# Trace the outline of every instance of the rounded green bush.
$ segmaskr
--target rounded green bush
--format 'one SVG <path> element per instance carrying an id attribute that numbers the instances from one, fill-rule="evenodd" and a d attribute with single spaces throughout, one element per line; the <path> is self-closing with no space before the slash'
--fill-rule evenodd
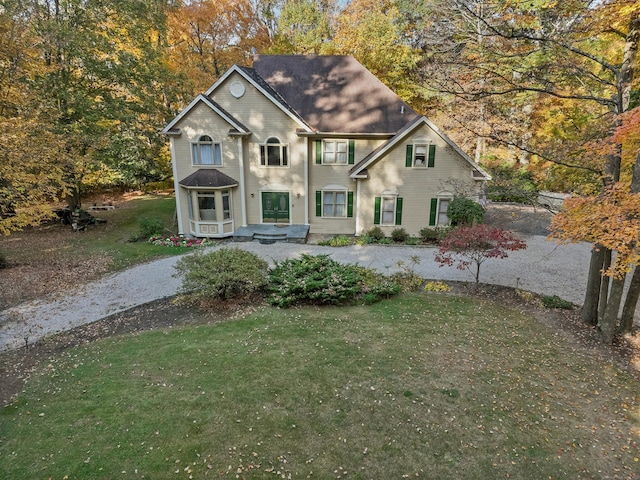
<path id="1" fill-rule="evenodd" d="M 176 264 L 177 276 L 182 277 L 183 282 L 181 292 L 187 297 L 194 300 L 226 300 L 250 295 L 264 290 L 268 282 L 268 263 L 253 253 L 237 248 L 222 248 L 209 253 L 198 252 L 180 259 Z"/>
<path id="2" fill-rule="evenodd" d="M 456 197 L 451 202 L 447 210 L 447 216 L 451 222 L 452 225 L 472 225 L 478 223 L 482 223 L 484 215 L 484 210 L 482 206 L 473 200 L 463 197 Z"/>

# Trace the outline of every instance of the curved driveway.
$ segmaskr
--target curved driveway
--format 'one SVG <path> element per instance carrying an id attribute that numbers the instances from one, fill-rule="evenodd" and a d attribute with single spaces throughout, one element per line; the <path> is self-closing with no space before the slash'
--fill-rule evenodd
<path id="1" fill-rule="evenodd" d="M 57 300 L 40 300 L 23 304 L 0 312 L 0 350 L 16 348 L 24 345 L 26 340 L 30 343 L 49 335 L 99 320 L 109 315 L 126 310 L 135 306 L 176 294 L 182 282 L 173 276 L 175 263 L 179 257 L 170 257 L 143 264 L 83 286 L 72 294 Z M 582 304 L 590 255 L 590 244 L 559 245 L 549 241 L 543 236 L 527 236 L 527 250 L 514 252 L 505 260 L 487 260 L 481 267 L 480 282 L 515 287 L 546 295 L 557 295 L 576 304 Z M 362 265 L 386 274 L 399 270 L 398 261 L 410 265 L 414 256 L 420 257 L 420 263 L 412 267 L 422 277 L 428 279 L 474 281 L 474 277 L 470 272 L 452 267 L 441 267 L 433 260 L 437 249 L 432 247 L 387 246 L 371 245 L 334 248 L 307 244 L 280 243 L 265 245 L 255 242 L 224 244 L 252 251 L 271 263 L 304 254 L 328 254 L 337 261 Z"/>

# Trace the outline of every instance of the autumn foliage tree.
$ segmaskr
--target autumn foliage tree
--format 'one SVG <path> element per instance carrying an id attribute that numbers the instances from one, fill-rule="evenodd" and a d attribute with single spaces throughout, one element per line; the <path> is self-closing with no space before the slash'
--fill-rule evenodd
<path id="1" fill-rule="evenodd" d="M 442 241 L 438 252 L 435 257 L 435 261 L 439 263 L 441 267 L 454 265 L 461 270 L 467 270 L 474 274 L 476 284 L 479 283 L 480 268 L 483 263 L 490 259 L 504 259 L 508 257 L 508 252 L 519 250 L 526 248 L 526 242 L 514 237 L 512 233 L 497 227 L 493 227 L 483 224 L 478 224 L 473 226 L 463 226 L 451 231 Z M 475 272 L 472 271 L 472 266 L 475 266 Z"/>
<path id="2" fill-rule="evenodd" d="M 633 325 L 633 319 L 640 293 L 640 269 L 636 268 L 640 261 L 640 249 L 638 243 L 640 239 L 640 106 L 620 116 L 621 123 L 610 139 L 610 144 L 623 146 L 622 152 L 636 152 L 631 179 L 623 177 L 620 181 L 609 184 L 599 196 L 570 198 L 565 201 L 563 211 L 554 217 L 551 227 L 551 237 L 563 242 L 577 242 L 582 241 L 593 242 L 596 254 L 601 250 L 615 252 L 615 256 L 601 266 L 604 289 L 609 298 L 608 302 L 602 304 L 593 324 L 597 326 L 604 342 L 610 343 L 616 334 L 624 334 L 630 332 Z M 633 271 L 625 298 L 624 293 L 625 277 Z M 621 302 L 623 304 L 622 313 L 619 324 L 618 317 Z"/>

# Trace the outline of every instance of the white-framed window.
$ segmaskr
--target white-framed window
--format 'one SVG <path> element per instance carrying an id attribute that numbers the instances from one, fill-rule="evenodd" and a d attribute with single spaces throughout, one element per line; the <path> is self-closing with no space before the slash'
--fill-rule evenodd
<path id="1" fill-rule="evenodd" d="M 198 220 L 203 221 L 217 221 L 215 195 L 215 191 L 198 191 L 196 195 L 197 196 L 198 212 Z"/>
<path id="2" fill-rule="evenodd" d="M 429 212 L 429 226 L 444 225 L 448 225 L 450 222 L 447 213 L 448 208 L 452 200 L 452 196 L 446 195 L 448 196 L 440 196 L 431 198 Z"/>
<path id="3" fill-rule="evenodd" d="M 347 190 L 343 191 L 322 191 L 322 217 L 332 217 L 347 218 Z"/>
<path id="4" fill-rule="evenodd" d="M 214 142 L 211 136 L 203 135 L 199 137 L 198 141 L 192 144 L 192 165 L 203 165 L 222 166 L 222 161 L 221 146 L 220 142 Z"/>
<path id="5" fill-rule="evenodd" d="M 348 160 L 348 142 L 345 140 L 323 140 L 323 155 L 322 160 L 323 164 L 347 164 Z"/>
<path id="6" fill-rule="evenodd" d="M 426 168 L 427 164 L 428 146 L 425 144 L 415 144 L 414 147 L 414 151 L 413 166 L 417 168 Z"/>
<path id="7" fill-rule="evenodd" d="M 283 143 L 276 137 L 269 137 L 264 145 L 260 145 L 260 165 L 268 167 L 284 167 L 288 166 L 288 145 Z"/>
<path id="8" fill-rule="evenodd" d="M 431 168 L 435 167 L 436 157 L 436 145 L 428 140 L 421 140 L 413 144 L 406 144 L 406 167 L 411 168 Z"/>
<path id="9" fill-rule="evenodd" d="M 381 225 L 395 225 L 396 205 L 397 196 L 383 196 L 381 204 L 381 216 L 380 221 Z"/>
<path id="10" fill-rule="evenodd" d="M 438 200 L 437 221 L 437 225 L 449 225 L 449 219 L 447 215 L 447 211 L 450 204 L 451 200 L 450 198 L 439 198 Z"/>
<path id="11" fill-rule="evenodd" d="M 231 219 L 231 200 L 230 191 L 228 190 L 224 190 L 221 192 L 222 196 L 222 204 L 223 216 L 223 220 L 227 220 Z"/>
<path id="12" fill-rule="evenodd" d="M 402 224 L 402 220 L 403 198 L 395 194 L 383 193 L 380 197 L 375 197 L 374 210 L 374 225 L 390 226 Z"/>

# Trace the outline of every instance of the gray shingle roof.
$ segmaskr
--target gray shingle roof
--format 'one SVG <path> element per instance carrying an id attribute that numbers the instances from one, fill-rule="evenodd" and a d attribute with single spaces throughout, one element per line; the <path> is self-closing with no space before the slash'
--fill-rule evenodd
<path id="1" fill-rule="evenodd" d="M 351 56 L 257 55 L 252 69 L 283 99 L 285 105 L 292 109 L 314 129 L 321 132 L 391 134 L 396 132 L 419 116 L 415 111 Z"/>
<path id="2" fill-rule="evenodd" d="M 179 184 L 188 187 L 194 187 L 217 188 L 230 187 L 238 185 L 237 181 L 216 169 L 200 169 L 178 182 Z"/>

